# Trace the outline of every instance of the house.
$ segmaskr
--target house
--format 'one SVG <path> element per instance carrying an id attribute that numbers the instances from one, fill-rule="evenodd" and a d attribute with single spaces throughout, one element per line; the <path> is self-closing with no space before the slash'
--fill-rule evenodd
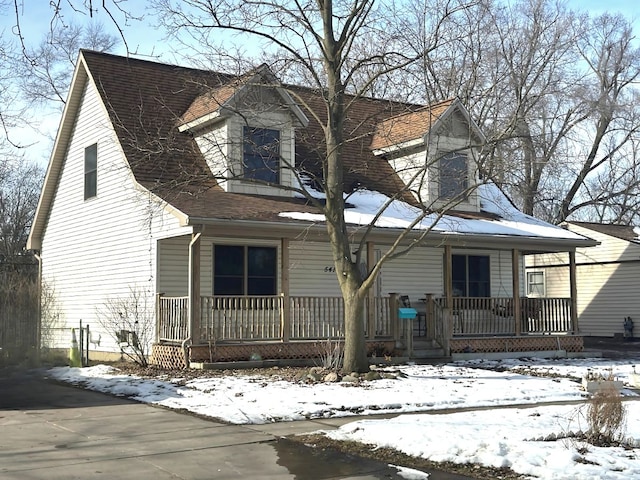
<path id="1" fill-rule="evenodd" d="M 605 337 L 638 335 L 640 324 L 640 298 L 638 294 L 638 280 L 640 276 L 640 229 L 632 226 L 570 221 L 565 224 L 567 230 L 593 239 L 598 242 L 597 246 L 590 248 L 579 247 L 576 251 L 577 299 L 577 312 L 580 332 L 585 336 L 596 336 Z M 568 257 L 566 253 L 532 255 L 527 259 L 526 270 L 528 295 L 542 298 L 563 295 L 569 293 L 564 282 L 568 277 Z M 625 332 L 625 320 L 630 317 L 636 326 L 635 332 Z"/>
<path id="2" fill-rule="evenodd" d="M 343 307 L 325 224 L 317 202 L 322 202 L 322 163 L 324 106 L 319 91 L 281 84 L 265 65 L 239 77 L 81 50 L 27 246 L 41 258 L 42 279 L 56 290 L 62 328 L 89 324 L 102 341 L 90 344 L 92 358 L 114 353 L 136 338 L 124 327 L 129 316 L 116 308 L 123 321 L 116 337 L 101 321 L 101 308 L 121 301 L 134 292 L 153 314 L 153 361 L 174 366 L 190 361 L 260 358 L 306 358 L 317 355 L 322 341 L 343 336 Z M 354 245 L 353 255 L 360 255 L 362 270 L 374 265 L 418 214 L 426 214 L 400 245 L 419 243 L 412 251 L 385 264 L 368 300 L 366 314 L 367 344 L 371 353 L 414 355 L 420 344 L 437 345 L 444 353 L 478 351 L 582 349 L 570 296 L 529 305 L 524 297 L 524 254 L 572 252 L 594 241 L 519 213 L 493 185 L 480 183 L 475 160 L 484 137 L 457 98 L 424 107 L 370 98 L 348 99 L 353 104 L 345 124 L 344 180 L 348 222 Z M 400 297 L 419 311 L 416 342 L 397 312 Z M 369 233 L 365 227 L 388 199 L 390 205 Z M 438 218 L 454 197 L 460 200 Z M 68 347 L 68 337 L 58 339 L 59 346 Z"/>

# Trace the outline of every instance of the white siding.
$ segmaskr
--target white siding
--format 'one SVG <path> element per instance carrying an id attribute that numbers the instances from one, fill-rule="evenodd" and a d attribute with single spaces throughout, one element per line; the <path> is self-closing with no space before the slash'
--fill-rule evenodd
<path id="1" fill-rule="evenodd" d="M 623 322 L 625 317 L 630 316 L 640 325 L 640 297 L 637 286 L 640 275 L 640 245 L 633 243 L 579 226 L 569 224 L 570 230 L 601 242 L 598 246 L 587 248 L 578 248 L 576 252 L 577 299 L 579 328 L 581 333 L 590 336 L 611 336 L 624 333 Z M 535 255 L 527 259 L 527 271 L 545 271 L 546 297 L 568 297 L 570 293 L 569 272 L 568 266 L 557 265 L 568 265 L 568 253 Z"/>
<path id="2" fill-rule="evenodd" d="M 455 151 L 466 154 L 467 158 L 467 175 L 470 192 L 467 198 L 455 205 L 455 209 L 471 211 L 479 211 L 480 207 L 480 202 L 479 197 L 475 188 L 478 182 L 478 177 L 477 154 L 473 148 L 470 148 L 470 141 L 467 136 L 458 138 L 447 136 L 439 132 L 441 134 L 432 135 L 428 146 L 429 168 L 429 182 L 424 184 L 422 194 L 424 198 L 430 198 L 432 203 L 438 206 L 452 207 L 449 200 L 440 201 L 439 176 L 438 170 L 439 166 L 439 159 L 444 153 Z"/>
<path id="3" fill-rule="evenodd" d="M 186 236 L 164 239 L 158 242 L 158 292 L 163 293 L 167 296 L 188 296 L 189 244 L 191 239 L 190 235 Z M 201 259 L 201 265 L 203 266 L 207 264 Z M 203 252 L 201 247 L 201 257 Z"/>
<path id="4" fill-rule="evenodd" d="M 336 274 L 333 270 L 334 265 L 330 245 L 326 243 L 304 241 L 302 242 L 291 242 L 289 250 L 290 269 L 289 273 L 290 295 L 295 296 L 340 296 L 341 294 Z"/>
<path id="5" fill-rule="evenodd" d="M 154 305 L 156 266 L 156 235 L 165 236 L 180 231 L 177 219 L 165 213 L 161 206 L 148 194 L 135 187 L 130 171 L 125 163 L 104 109 L 92 84 L 87 84 L 60 175 L 57 192 L 52 204 L 42 244 L 42 258 L 43 280 L 55 288 L 62 315 L 62 320 L 68 327 L 77 327 L 80 320 L 98 334 L 102 332 L 101 350 L 118 350 L 110 333 L 101 330 L 96 313 L 109 299 L 127 297 L 131 287 L 142 288 L 149 292 L 150 305 Z M 98 148 L 97 197 L 84 201 L 84 148 L 95 143 Z"/>
<path id="6" fill-rule="evenodd" d="M 228 159 L 230 148 L 228 134 L 228 128 L 226 122 L 221 121 L 204 133 L 195 136 L 194 138 L 207 163 L 208 166 L 214 176 L 218 179 L 218 183 L 225 191 L 229 191 L 229 183 L 223 180 L 232 177 L 232 173 L 229 169 Z"/>
<path id="7" fill-rule="evenodd" d="M 577 276 L 579 325 L 580 331 L 586 335 L 601 336 L 611 336 L 617 333 L 623 334 L 623 321 L 626 316 L 631 316 L 640 328 L 640 296 L 638 292 L 639 264 L 631 264 L 589 265 L 579 267 Z"/>
<path id="8" fill-rule="evenodd" d="M 640 245 L 636 244 L 614 237 L 591 230 L 580 226 L 569 224 L 569 229 L 575 232 L 601 242 L 601 244 L 597 246 L 589 248 L 578 248 L 576 254 L 576 263 L 588 263 L 617 261 L 636 260 L 640 259 Z"/>
<path id="9" fill-rule="evenodd" d="M 444 294 L 443 281 L 443 249 L 428 247 L 415 249 L 403 256 L 386 263 L 382 268 L 376 289 L 383 296 L 393 293 L 408 295 L 412 302 L 416 302 L 428 293 L 440 296 Z M 332 255 L 328 244 L 313 242 L 292 242 L 290 246 L 290 287 L 291 295 L 312 296 L 340 296 L 340 291 L 333 265 Z M 511 252 L 487 250 L 454 250 L 453 254 L 482 255 L 490 255 L 491 287 L 491 296 L 512 296 Z M 383 252 L 388 248 L 383 245 L 377 245 L 375 249 Z M 521 295 L 524 288 L 523 282 L 521 278 Z"/>
<path id="10" fill-rule="evenodd" d="M 435 248 L 416 248 L 404 256 L 395 259 L 383 266 L 381 276 L 382 294 L 396 293 L 409 296 L 413 305 L 419 305 L 418 301 L 425 297 L 426 292 L 440 297 L 443 293 L 443 250 Z"/>

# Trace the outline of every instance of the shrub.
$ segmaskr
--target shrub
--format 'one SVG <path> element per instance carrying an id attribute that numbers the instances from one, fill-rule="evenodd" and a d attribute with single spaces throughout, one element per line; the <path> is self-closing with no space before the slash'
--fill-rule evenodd
<path id="1" fill-rule="evenodd" d="M 612 385 L 603 385 L 593 396 L 587 405 L 585 415 L 588 427 L 586 435 L 586 441 L 596 446 L 607 446 L 620 444 L 623 440 L 626 427 L 626 409 L 624 405 L 619 391 Z"/>
<path id="2" fill-rule="evenodd" d="M 117 297 L 108 299 L 97 311 L 98 322 L 116 341 L 120 347 L 121 354 L 144 368 L 148 366 L 148 355 L 150 346 L 153 339 L 155 323 L 155 305 L 147 291 L 142 288 L 130 287 L 129 295 L 125 297 Z"/>

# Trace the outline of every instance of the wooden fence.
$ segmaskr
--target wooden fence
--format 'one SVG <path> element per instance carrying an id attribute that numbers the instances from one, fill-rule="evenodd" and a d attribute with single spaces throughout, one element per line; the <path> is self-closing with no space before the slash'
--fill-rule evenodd
<path id="1" fill-rule="evenodd" d="M 40 330 L 37 265 L 31 264 L 0 264 L 0 366 L 7 364 L 17 364 L 37 357 L 39 350 L 39 331 Z"/>

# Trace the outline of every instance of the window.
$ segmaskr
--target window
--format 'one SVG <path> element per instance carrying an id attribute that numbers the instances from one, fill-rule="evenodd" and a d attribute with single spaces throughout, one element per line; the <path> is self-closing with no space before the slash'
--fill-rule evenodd
<path id="1" fill-rule="evenodd" d="M 97 196 L 97 143 L 85 148 L 84 157 L 84 200 Z"/>
<path id="2" fill-rule="evenodd" d="M 439 196 L 443 199 L 452 199 L 462 195 L 466 197 L 465 193 L 468 187 L 468 179 L 467 156 L 459 152 L 450 152 L 441 157 L 439 163 Z"/>
<path id="3" fill-rule="evenodd" d="M 477 255 L 452 255 L 452 274 L 453 292 L 454 296 L 465 297 L 490 297 L 490 257 Z"/>
<path id="4" fill-rule="evenodd" d="M 280 153 L 279 144 L 279 131 L 262 128 L 253 128 L 245 126 L 243 137 L 243 172 L 244 178 L 262 181 L 275 184 L 279 183 L 279 159 Z"/>
<path id="5" fill-rule="evenodd" d="M 536 271 L 534 272 L 527 272 L 527 295 L 540 297 L 545 295 L 545 277 L 543 271 Z"/>
<path id="6" fill-rule="evenodd" d="M 271 247 L 237 246 L 214 245 L 214 295 L 276 295 L 277 283 L 277 248 Z"/>

